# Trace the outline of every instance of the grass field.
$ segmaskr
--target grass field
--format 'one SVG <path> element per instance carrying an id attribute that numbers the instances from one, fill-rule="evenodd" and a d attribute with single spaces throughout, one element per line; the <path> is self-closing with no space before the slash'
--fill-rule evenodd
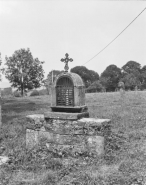
<path id="1" fill-rule="evenodd" d="M 56 180 L 56 173 L 64 173 L 61 171 L 55 171 L 50 167 L 51 171 L 43 172 L 43 175 L 40 175 L 40 179 L 44 179 L 47 178 L 47 180 L 39 180 L 38 179 L 32 182 L 17 182 L 17 184 L 34 184 L 32 185 L 41 184 L 64 184 L 68 181 L 68 184 L 95 184 L 120 185 L 127 184 L 132 181 L 133 178 L 142 178 L 146 183 L 146 92 L 127 92 L 123 95 L 118 92 L 112 93 L 96 93 L 86 94 L 86 103 L 89 109 L 90 117 L 101 118 L 107 118 L 112 120 L 112 131 L 115 138 L 112 140 L 113 144 L 113 151 L 111 155 L 111 162 L 102 160 L 102 165 L 97 161 L 88 166 L 88 168 L 78 168 L 80 175 L 74 172 L 74 176 L 71 172 L 64 176 L 58 180 Z M 10 153 L 13 157 L 20 159 L 24 154 L 23 152 L 22 137 L 24 140 L 25 134 L 24 130 L 25 126 L 25 116 L 30 114 L 41 113 L 50 110 L 50 96 L 38 96 L 36 97 L 12 98 L 4 99 L 2 107 L 2 118 L 3 126 L 1 130 L 0 138 L 1 144 L 5 149 L 3 153 L 10 156 Z M 3 170 L 7 173 L 8 177 L 7 177 L 1 175 L 1 179 L 9 185 L 14 184 L 14 174 L 10 173 L 10 171 L 20 169 L 20 164 L 18 169 L 16 161 L 11 168 L 4 165 Z M 17 151 L 13 150 L 17 147 Z"/>

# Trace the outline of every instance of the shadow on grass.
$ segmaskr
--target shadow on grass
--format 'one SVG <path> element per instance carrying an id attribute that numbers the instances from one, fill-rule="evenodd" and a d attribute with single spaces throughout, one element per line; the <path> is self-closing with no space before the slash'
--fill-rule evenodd
<path id="1" fill-rule="evenodd" d="M 9 112 L 13 111 L 11 112 L 21 113 L 19 112 L 30 111 L 35 111 L 37 108 L 35 103 L 33 102 L 12 102 L 11 100 L 11 103 L 7 103 L 3 105 L 2 109 L 3 113 Z"/>
<path id="2" fill-rule="evenodd" d="M 8 99 L 4 99 L 3 101 L 2 108 L 2 122 L 5 123 L 6 123 L 13 120 L 15 118 L 19 118 L 25 116 L 25 114 L 29 113 L 29 111 L 31 115 L 33 111 L 34 112 L 40 111 L 39 112 L 43 109 L 48 109 L 49 104 L 47 103 L 41 102 L 41 103 L 36 99 L 17 98 L 12 98 Z"/>

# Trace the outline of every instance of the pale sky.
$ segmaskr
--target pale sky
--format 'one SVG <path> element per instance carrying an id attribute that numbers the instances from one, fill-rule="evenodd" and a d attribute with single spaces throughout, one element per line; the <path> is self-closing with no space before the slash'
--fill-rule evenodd
<path id="1" fill-rule="evenodd" d="M 9 58 L 16 50 L 23 48 L 28 49 L 29 47 L 34 57 L 38 57 L 40 61 L 46 62 L 43 66 L 46 75 L 53 69 L 60 70 L 64 70 L 64 64 L 59 60 L 65 57 L 65 53 L 69 53 L 69 57 L 73 58 L 73 62 L 69 64 L 70 69 L 76 66 L 81 66 L 89 60 L 108 44 L 113 39 L 143 10 L 146 6 L 146 1 L 91 1 L 93 0 L 78 1 L 68 0 L 64 1 L 60 0 L 56 1 L 38 0 L 0 0 L 0 50 L 4 64 L 6 54 Z M 146 65 L 146 9 L 131 25 L 122 35 L 115 40 L 112 44 L 96 57 L 85 65 L 89 69 L 93 70 L 101 74 L 108 65 L 114 64 L 121 67 L 130 60 L 134 60 L 142 65 Z M 9 85 L 7 80 L 3 76 L 3 80 L 0 84 L 1 87 L 8 87 Z"/>

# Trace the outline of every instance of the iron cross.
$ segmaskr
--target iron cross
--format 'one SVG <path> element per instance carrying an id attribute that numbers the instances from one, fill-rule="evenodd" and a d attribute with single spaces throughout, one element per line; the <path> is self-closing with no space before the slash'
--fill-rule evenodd
<path id="1" fill-rule="evenodd" d="M 65 68 L 64 66 L 65 72 L 68 72 L 69 67 L 68 66 L 68 62 L 72 62 L 73 60 L 71 57 L 70 59 L 68 53 L 65 54 L 66 57 L 63 59 L 62 57 L 61 62 L 64 62 L 65 64 Z"/>

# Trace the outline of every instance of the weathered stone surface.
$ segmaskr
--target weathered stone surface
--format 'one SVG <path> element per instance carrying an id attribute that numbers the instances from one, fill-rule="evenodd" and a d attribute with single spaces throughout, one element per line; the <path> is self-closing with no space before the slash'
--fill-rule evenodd
<path id="1" fill-rule="evenodd" d="M 80 76 L 74 73 L 70 73 L 67 72 L 63 73 L 62 73 L 58 76 L 57 77 L 51 89 L 51 106 L 54 111 L 61 111 L 60 107 L 62 107 L 63 112 L 67 112 L 71 110 L 67 108 L 70 107 L 76 109 L 77 107 L 77 111 L 78 111 L 80 107 L 85 106 L 85 88 L 84 83 Z M 64 91 L 64 87 L 66 87 L 66 92 Z M 70 91 L 70 95 L 67 94 L 68 91 Z M 66 83 L 66 79 L 67 81 L 69 83 Z M 59 85 L 59 89 L 57 88 Z M 59 107 L 59 109 L 56 108 Z M 56 97 L 57 94 L 57 99 Z M 65 111 L 63 110 L 66 109 Z"/>
<path id="2" fill-rule="evenodd" d="M 94 121 L 92 125 L 91 118 L 89 121 L 89 125 L 87 121 L 86 123 L 84 119 L 76 121 L 61 120 L 49 119 L 44 125 L 46 129 L 46 131 L 48 131 L 60 134 L 83 135 L 100 135 L 102 136 L 107 134 L 107 132 L 110 132 L 110 120 L 105 120 L 97 119 L 97 123 L 96 125 Z"/>
<path id="3" fill-rule="evenodd" d="M 84 122 L 84 126 L 85 134 L 90 135 L 98 135 L 105 136 L 110 134 L 111 132 L 111 121 L 110 119 L 106 119 L 90 118 L 83 118 L 79 120 L 78 119 L 78 123 L 79 123 L 83 124 Z"/>
<path id="4" fill-rule="evenodd" d="M 27 125 L 26 128 L 29 129 L 35 129 L 33 130 L 38 129 L 39 129 L 43 126 L 45 122 L 44 115 L 42 114 L 33 114 L 35 115 L 30 115 L 26 116 L 27 121 Z"/>
<path id="5" fill-rule="evenodd" d="M 49 123 L 49 121 L 44 124 L 44 126 L 47 132 L 48 131 L 55 133 L 62 134 L 79 135 L 84 134 L 84 131 L 82 126 L 78 126 L 77 123 L 79 122 L 75 121 L 71 121 L 59 120 L 54 120 L 50 121 Z"/>
<path id="6" fill-rule="evenodd" d="M 46 119 L 58 119 L 63 120 L 61 119 L 66 120 L 76 120 L 80 119 L 84 117 L 89 117 L 89 113 L 88 112 L 78 113 L 73 113 L 59 112 L 48 112 L 44 113 L 45 120 Z"/>
<path id="7" fill-rule="evenodd" d="M 37 134 L 38 140 L 39 140 L 43 138 L 44 140 L 44 138 L 47 139 L 48 142 L 54 142 L 54 134 L 51 132 L 46 131 L 45 127 L 42 127 L 38 132 L 38 136 Z"/>
<path id="8" fill-rule="evenodd" d="M 77 113 L 88 112 L 88 108 L 85 104 L 84 106 L 77 106 L 73 107 L 63 106 L 55 106 L 51 107 L 52 112 L 64 112 L 73 113 Z"/>
<path id="9" fill-rule="evenodd" d="M 100 156 L 104 154 L 104 147 L 107 133 L 110 133 L 110 120 L 108 119 L 82 118 L 84 119 L 76 120 L 66 120 L 62 119 L 62 120 L 56 118 L 56 119 L 49 118 L 46 122 L 44 121 L 42 116 L 38 117 L 34 115 L 30 116 L 28 118 L 39 122 L 39 118 L 42 124 L 37 124 L 35 125 L 40 125 L 40 127 L 33 127 L 33 129 L 27 129 L 26 132 L 26 144 L 28 147 L 32 147 L 39 143 L 41 139 L 46 139 L 42 141 L 45 141 L 47 144 L 47 146 L 50 151 L 55 152 L 53 151 L 61 152 L 67 153 L 68 155 L 73 156 L 77 153 L 83 154 L 84 153 L 88 153 L 94 156 Z M 59 114 L 54 114 L 57 115 Z"/>
<path id="10" fill-rule="evenodd" d="M 48 142 L 52 142 L 58 144 L 66 145 L 67 144 L 72 145 L 80 143 L 82 143 L 83 140 L 85 140 L 85 136 L 83 135 L 63 135 L 49 132 L 39 131 L 38 132 L 38 136 L 39 138 L 43 138 L 43 137 L 47 139 Z"/>
<path id="11" fill-rule="evenodd" d="M 85 143 L 84 142 L 74 145 L 63 145 L 52 143 L 46 143 L 47 148 L 50 152 L 57 153 L 57 154 L 65 157 L 72 156 L 70 157 L 75 157 L 80 154 L 83 154 L 88 152 L 88 150 Z"/>
<path id="12" fill-rule="evenodd" d="M 100 126 L 100 127 L 104 125 L 110 124 L 111 120 L 109 119 L 105 119 L 91 118 L 83 118 L 77 121 L 80 123 L 80 122 L 83 123 L 84 123 L 89 126 Z"/>
<path id="13" fill-rule="evenodd" d="M 44 122 L 44 114 L 33 114 L 35 115 L 31 115 L 25 116 L 28 118 L 32 120 L 37 120 L 42 121 L 43 120 Z"/>
<path id="14" fill-rule="evenodd" d="M 46 138 L 47 140 L 47 146 L 49 150 L 53 152 L 54 151 L 64 152 L 68 154 L 69 155 L 73 156 L 77 153 L 84 154 L 82 153 L 88 152 L 96 155 L 99 156 L 104 154 L 104 137 L 100 136 L 90 136 L 86 137 L 83 135 L 66 135 L 54 134 L 49 132 L 41 131 L 43 130 L 37 131 L 33 131 L 31 132 L 27 130 L 27 146 L 32 147 L 37 144 L 38 144 L 40 139 L 42 138 Z M 31 134 L 31 137 L 28 136 Z"/>
<path id="15" fill-rule="evenodd" d="M 32 130 L 30 129 L 26 129 L 26 147 L 28 148 L 32 148 L 39 143 L 39 137 L 38 137 L 39 135 L 39 131 Z"/>
<path id="16" fill-rule="evenodd" d="M 104 137 L 100 136 L 89 136 L 87 140 L 88 144 L 88 148 L 91 153 L 94 153 L 98 156 L 100 156 L 104 154 Z"/>

